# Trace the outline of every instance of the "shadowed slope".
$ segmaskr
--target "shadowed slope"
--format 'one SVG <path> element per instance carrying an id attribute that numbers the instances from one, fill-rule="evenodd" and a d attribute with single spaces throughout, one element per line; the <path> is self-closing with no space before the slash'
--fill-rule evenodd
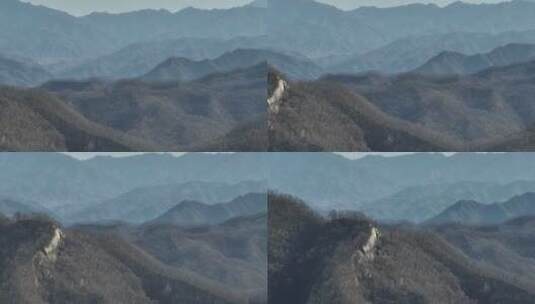
<path id="1" fill-rule="evenodd" d="M 9 150 L 14 151 L 21 150 L 30 151 L 34 150 L 43 151 L 130 151 L 151 150 L 150 146 L 132 138 L 121 133 L 89 121 L 59 99 L 41 90 L 22 90 L 4 87 L 0 87 L 0 105 L 3 109 L 0 115 L 0 127 L 2 134 L 0 141 L 0 150 Z"/>
<path id="2" fill-rule="evenodd" d="M 482 303 L 528 303 L 535 293 L 502 277 L 498 273 L 475 266 L 465 255 L 435 234 L 396 227 L 381 227 L 359 215 L 343 214 L 334 216 L 328 220 L 321 220 L 293 198 L 270 195 L 270 238 L 269 267 L 270 303 L 353 303 L 357 302 L 370 303 L 472 303 L 476 301 Z"/>

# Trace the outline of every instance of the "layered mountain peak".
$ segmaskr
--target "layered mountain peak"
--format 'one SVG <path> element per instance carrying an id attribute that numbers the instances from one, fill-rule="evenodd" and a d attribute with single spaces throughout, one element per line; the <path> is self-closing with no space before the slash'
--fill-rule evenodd
<path id="1" fill-rule="evenodd" d="M 512 64 L 528 62 L 535 59 L 535 45 L 531 44 L 515 43 L 511 43 L 498 47 L 487 53 L 482 53 L 471 55 L 465 55 L 459 52 L 449 51 L 445 51 L 427 61 L 424 65 L 414 71 L 421 74 L 436 75 L 458 74 L 460 75 L 476 73 L 490 68 L 507 66 Z"/>
<path id="2" fill-rule="evenodd" d="M 472 225 L 498 224 L 521 216 L 535 215 L 535 193 L 525 193 L 514 197 L 502 203 L 484 204 L 473 201 L 461 201 L 448 208 L 438 215 L 430 220 L 429 223 L 434 224 L 456 223 Z"/>
<path id="3" fill-rule="evenodd" d="M 257 193 L 250 193 L 236 198 L 229 202 L 214 204 L 210 205 L 196 201 L 188 200 L 182 202 L 151 222 L 153 224 L 168 224 L 180 226 L 195 226 L 219 224 L 236 217 L 250 216 L 266 212 L 267 208 L 267 198 L 265 194 Z"/>
<path id="4" fill-rule="evenodd" d="M 454 204 L 451 208 L 460 209 L 472 209 L 480 207 L 482 204 L 476 201 L 470 200 L 461 200 Z"/>

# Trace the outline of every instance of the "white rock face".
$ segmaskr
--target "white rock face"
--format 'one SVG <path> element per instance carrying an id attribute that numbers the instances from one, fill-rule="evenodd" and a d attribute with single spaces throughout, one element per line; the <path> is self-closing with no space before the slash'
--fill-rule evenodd
<path id="1" fill-rule="evenodd" d="M 380 237 L 380 233 L 378 229 L 374 227 L 372 227 L 370 235 L 368 240 L 364 245 L 362 248 L 362 251 L 367 258 L 372 259 L 374 258 L 374 250 L 377 243 Z"/>
<path id="2" fill-rule="evenodd" d="M 279 79 L 278 82 L 277 86 L 273 93 L 271 97 L 269 97 L 267 101 L 269 108 L 270 113 L 278 114 L 282 100 L 283 95 L 286 90 L 288 86 L 287 82 L 283 79 Z"/>
<path id="3" fill-rule="evenodd" d="M 43 250 L 46 256 L 50 259 L 54 261 L 56 257 L 57 250 L 60 244 L 63 237 L 63 233 L 59 228 L 55 228 L 52 238 L 49 243 Z"/>

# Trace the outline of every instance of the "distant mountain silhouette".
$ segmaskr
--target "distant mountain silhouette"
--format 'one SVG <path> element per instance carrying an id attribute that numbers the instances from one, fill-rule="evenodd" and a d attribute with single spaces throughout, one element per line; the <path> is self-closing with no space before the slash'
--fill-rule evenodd
<path id="1" fill-rule="evenodd" d="M 274 0 L 269 7 L 270 20 L 277 20 L 276 24 L 270 24 L 270 34 L 277 39 L 279 45 L 313 58 L 323 58 L 328 56 L 361 54 L 377 49 L 397 40 L 409 37 L 465 32 L 469 29 L 473 33 L 497 34 L 515 31 L 519 32 L 533 30 L 535 26 L 532 16 L 535 12 L 535 4 L 527 1 L 513 1 L 495 4 L 479 5 L 458 2 L 442 7 L 432 4 L 412 4 L 387 8 L 363 7 L 349 11 L 343 11 L 331 6 L 311 1 L 286 1 Z M 395 55 L 389 54 L 395 59 Z"/>
<path id="2" fill-rule="evenodd" d="M 229 202 L 210 205 L 201 202 L 191 201 L 183 201 L 151 222 L 151 224 L 171 224 L 181 226 L 197 226 L 211 224 L 218 224 L 235 217 L 241 217 L 254 215 L 267 212 L 267 195 L 263 193 L 254 194 L 250 193 L 236 198 Z"/>
<path id="3" fill-rule="evenodd" d="M 535 31 L 530 30 L 526 31 L 514 31 L 495 34 L 489 33 L 476 33 L 458 32 L 430 35 L 418 35 L 401 38 L 386 45 L 368 52 L 342 56 L 336 56 L 322 60 L 322 64 L 332 73 L 360 73 L 368 71 L 375 71 L 387 73 L 393 73 L 408 72 L 421 66 L 442 52 L 460 53 L 470 55 L 490 52 L 496 48 L 515 43 L 527 44 L 535 43 Z"/>
<path id="4" fill-rule="evenodd" d="M 370 216 L 378 220 L 385 221 L 409 221 L 417 223 L 424 221 L 439 214 L 456 203 L 460 200 L 472 200 L 485 202 L 504 201 L 514 196 L 530 192 L 535 191 L 535 183 L 528 181 L 517 181 L 505 184 L 470 182 L 464 181 L 452 184 L 443 184 L 421 185 L 406 188 L 392 195 L 367 203 L 360 209 Z"/>
<path id="5" fill-rule="evenodd" d="M 248 215 L 238 210 L 233 212 L 232 205 L 227 208 L 223 205 L 212 207 L 211 205 L 225 201 L 229 201 L 251 192 L 261 192 L 266 187 L 263 183 L 255 182 L 243 182 L 236 184 L 201 182 L 189 182 L 181 184 L 163 185 L 137 188 L 119 196 L 88 207 L 80 211 L 68 220 L 74 222 L 120 221 L 134 223 L 141 223 L 157 219 L 169 212 L 169 220 L 173 222 L 174 209 L 180 210 L 184 208 L 190 211 L 187 216 L 184 209 L 184 221 L 190 220 L 194 225 L 196 216 L 199 217 L 198 224 L 218 223 L 235 216 Z M 259 197 L 244 196 L 242 205 L 260 208 Z M 210 220 L 209 214 L 215 214 L 219 216 L 219 220 Z M 239 207 L 242 200 L 238 200 L 235 205 Z M 201 214 L 202 211 L 207 211 L 206 217 Z M 176 218 L 176 224 L 180 224 L 180 219 Z M 166 222 L 166 218 L 161 218 L 162 222 Z M 183 200 L 185 206 L 180 206 Z"/>
<path id="6" fill-rule="evenodd" d="M 299 196 L 309 202 L 314 209 L 325 211 L 336 209 L 360 210 L 375 201 L 382 202 L 377 204 L 379 211 L 396 208 L 397 202 L 403 201 L 392 215 L 407 220 L 407 213 L 412 215 L 409 202 L 413 201 L 415 206 L 421 206 L 422 210 L 414 213 L 414 218 L 421 216 L 432 217 L 461 199 L 479 199 L 486 202 L 501 201 L 518 194 L 532 191 L 535 178 L 535 156 L 531 153 L 460 153 L 449 156 L 432 153 L 413 154 L 394 157 L 369 156 L 355 160 L 331 153 L 244 153 L 216 154 L 192 153 L 177 157 L 168 155 L 150 154 L 120 158 L 99 157 L 83 162 L 62 154 L 46 153 L 28 153 L 1 154 L 0 189 L 2 195 L 17 201 L 34 201 L 66 219 L 98 204 L 99 208 L 84 215 L 98 215 L 91 221 L 121 219 L 128 219 L 130 213 L 138 219 L 151 215 L 155 218 L 185 200 L 194 200 L 212 204 L 231 200 L 236 197 L 251 192 L 264 192 L 250 187 L 235 187 L 236 191 L 202 191 L 202 184 L 194 183 L 190 189 L 189 196 L 172 195 L 181 191 L 178 185 L 199 181 L 218 184 L 248 184 L 252 181 L 262 182 L 274 190 Z M 459 184 L 459 187 L 440 187 L 435 185 Z M 457 192 L 442 194 L 440 189 L 450 189 Z M 109 210 L 98 203 L 112 203 Z M 403 192 L 410 194 L 405 200 L 402 196 Z M 34 174 L 35 168 L 39 168 L 39 174 Z M 146 189 L 146 196 L 142 195 L 142 189 Z M 228 196 L 215 195 L 221 193 Z"/>
<path id="7" fill-rule="evenodd" d="M 455 223 L 478 225 L 485 224 L 492 224 L 501 223 L 517 217 L 535 215 L 535 193 L 527 193 L 522 195 L 516 196 L 505 202 L 501 203 L 487 204 L 483 204 L 473 201 L 460 201 L 454 205 L 448 208 L 438 215 L 427 222 L 430 224 Z"/>
<path id="8" fill-rule="evenodd" d="M 237 49 L 249 48 L 260 49 L 268 48 L 269 46 L 266 42 L 266 36 L 260 36 L 256 37 L 238 37 L 227 40 L 219 38 L 184 38 L 156 41 L 145 41 L 131 44 L 120 49 L 110 54 L 107 54 L 98 58 L 88 60 L 76 66 L 55 72 L 57 77 L 71 79 L 103 78 L 110 79 L 119 79 L 139 77 L 147 73 L 166 60 L 173 57 L 182 58 L 186 58 L 192 61 L 196 61 L 214 59 L 227 53 Z"/>
<path id="9" fill-rule="evenodd" d="M 518 63 L 527 62 L 535 60 L 535 45 L 517 44 L 508 44 L 508 45 L 495 49 L 489 53 L 483 54 L 479 54 L 468 56 L 459 53 L 451 52 L 444 52 L 431 59 L 421 67 L 417 68 L 414 72 L 427 75 L 470 74 L 482 71 L 494 67 L 506 66 Z"/>
<path id="10" fill-rule="evenodd" d="M 262 63 L 269 64 L 282 69 L 291 77 L 300 79 L 307 78 L 314 78 L 320 75 L 320 68 L 315 66 L 312 61 L 305 59 L 293 57 L 266 50 L 238 49 L 212 60 L 194 61 L 184 58 L 172 58 L 168 59 L 157 66 L 153 70 L 140 78 L 144 81 L 154 82 L 179 81 L 188 81 L 201 78 L 214 73 L 223 73 L 238 69 L 257 65 Z"/>
<path id="11" fill-rule="evenodd" d="M 163 10 L 145 10 L 120 14 L 96 13 L 81 17 L 74 17 L 60 11 L 19 1 L 10 0 L 0 2 L 0 27 L 4 30 L 0 34 L 0 53 L 22 56 L 53 67 L 59 70 L 77 65 L 87 60 L 106 55 L 133 43 L 161 40 L 169 40 L 187 37 L 229 39 L 242 36 L 259 36 L 265 34 L 265 7 L 246 6 L 225 10 L 202 10 L 190 8 L 173 13 Z"/>

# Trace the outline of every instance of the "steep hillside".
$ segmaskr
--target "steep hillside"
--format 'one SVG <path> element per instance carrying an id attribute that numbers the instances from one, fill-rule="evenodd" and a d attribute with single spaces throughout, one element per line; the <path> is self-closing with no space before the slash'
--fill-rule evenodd
<path id="1" fill-rule="evenodd" d="M 269 145 L 266 116 L 262 114 L 250 122 L 242 124 L 233 129 L 227 134 L 221 137 L 215 139 L 208 143 L 200 145 L 195 147 L 194 150 L 199 152 L 208 151 L 248 152 L 268 151 Z"/>
<path id="2" fill-rule="evenodd" d="M 456 147 L 454 142 L 445 137 L 386 114 L 370 102 L 366 98 L 330 81 L 300 82 L 288 82 L 276 72 L 271 72 L 269 87 L 273 88 L 268 103 L 272 100 L 270 108 L 269 128 L 270 150 L 275 151 L 437 151 L 449 150 Z"/>
<path id="3" fill-rule="evenodd" d="M 189 201 L 184 201 L 180 203 L 152 221 L 151 224 L 170 224 L 180 226 L 197 226 L 214 224 L 218 224 L 235 217 L 251 216 L 259 213 L 263 213 L 267 212 L 267 195 L 264 193 L 250 193 L 236 198 L 229 202 L 221 203 L 210 205 L 201 202 Z"/>
<path id="4" fill-rule="evenodd" d="M 0 248 L 1 279 L 0 284 L 0 298 L 2 302 L 31 303 L 92 303 L 96 302 L 117 303 L 174 303 L 178 302 L 199 303 L 245 303 L 240 297 L 218 289 L 217 284 L 204 280 L 200 280 L 183 272 L 163 268 L 146 254 L 137 248 L 115 238 L 96 237 L 91 235 L 74 231 L 65 230 L 52 222 L 42 219 L 24 219 L 1 227 Z"/>
<path id="5" fill-rule="evenodd" d="M 448 208 L 438 215 L 427 222 L 430 224 L 457 223 L 476 225 L 501 223 L 517 217 L 535 215 L 535 193 L 526 193 L 512 198 L 507 201 L 501 203 L 487 204 L 483 204 L 473 201 L 460 201 L 454 205 Z"/>
<path id="6" fill-rule="evenodd" d="M 530 138 L 525 132 L 532 127 L 535 122 L 534 110 L 530 101 L 533 89 L 531 72 L 535 63 L 531 62 L 487 69 L 474 75 L 462 76 L 434 77 L 410 73 L 393 76 L 370 74 L 355 76 L 338 75 L 325 77 L 324 81 L 341 85 L 362 96 L 384 113 L 428 131 L 433 131 L 440 138 L 449 138 L 461 143 L 457 148 L 446 147 L 447 151 L 472 150 L 497 150 L 501 147 L 508 150 L 514 149 L 513 144 L 519 145 L 519 149 L 527 148 L 532 144 L 526 141 Z"/>
<path id="7" fill-rule="evenodd" d="M 532 216 L 524 216 L 499 224 L 479 227 L 467 225 L 443 225 L 435 229 L 435 231 L 470 257 L 479 265 L 488 269 L 492 269 L 501 273 L 503 277 L 506 277 L 532 290 L 535 289 L 533 270 L 535 269 L 535 249 L 533 245 L 535 238 L 535 218 Z"/>
<path id="8" fill-rule="evenodd" d="M 234 218 L 222 224 L 208 227 L 186 228 L 181 228 L 171 225 L 150 224 L 142 228 L 136 233 L 135 242 L 141 247 L 164 263 L 187 270 L 221 283 L 232 290 L 239 291 L 246 294 L 250 297 L 266 302 L 267 292 L 267 217 L 265 212 L 250 216 Z"/>
<path id="9" fill-rule="evenodd" d="M 299 212 L 291 217 L 283 216 L 284 210 L 301 210 L 292 198 L 276 197 L 270 199 L 270 236 L 269 303 L 356 303 L 458 303 L 528 303 L 535 292 L 502 277 L 498 273 L 473 265 L 471 261 L 457 249 L 439 237 L 431 233 L 403 229 L 395 227 L 380 227 L 360 216 L 342 215 L 325 221 L 309 220 L 309 211 Z"/>
<path id="10" fill-rule="evenodd" d="M 267 291 L 267 218 L 265 212 L 251 216 L 234 218 L 218 225 L 200 226 L 193 228 L 189 228 L 166 224 L 162 225 L 153 223 L 136 226 L 119 224 L 95 225 L 78 225 L 75 229 L 105 239 L 112 240 L 118 238 L 126 241 L 135 248 L 142 248 L 151 259 L 153 264 L 157 265 L 157 269 L 178 270 L 201 283 L 204 281 L 219 282 L 212 287 L 222 286 L 228 290 L 230 294 L 238 294 L 250 300 L 246 303 L 266 303 Z"/>
<path id="11" fill-rule="evenodd" d="M 181 151 L 196 150 L 196 147 L 203 147 L 227 135 L 236 128 L 249 124 L 266 113 L 265 104 L 266 96 L 265 85 L 266 81 L 265 64 L 221 74 L 212 74 L 204 78 L 186 84 L 170 83 L 148 83 L 137 80 L 125 80 L 109 83 L 94 81 L 81 82 L 61 81 L 50 82 L 44 85 L 44 89 L 59 96 L 90 120 L 134 137 L 153 142 L 162 150 L 176 150 Z"/>
<path id="12" fill-rule="evenodd" d="M 0 111 L 0 129 L 2 133 L 0 140 L 0 150 L 17 151 L 21 150 L 30 151 L 128 151 L 152 150 L 150 145 L 141 142 L 119 132 L 90 121 L 81 115 L 75 110 L 56 97 L 41 90 L 26 90 L 4 87 L 0 87 L 0 107 L 4 110 Z"/>
<path id="13" fill-rule="evenodd" d="M 529 44 L 509 44 L 505 46 L 497 48 L 488 53 L 481 54 L 477 54 L 469 56 L 460 53 L 452 52 L 443 52 L 430 60 L 420 67 L 414 70 L 415 73 L 427 75 L 446 75 L 457 74 L 462 75 L 476 73 L 494 67 L 506 66 L 518 63 L 527 62 L 535 60 L 535 45 Z"/>

